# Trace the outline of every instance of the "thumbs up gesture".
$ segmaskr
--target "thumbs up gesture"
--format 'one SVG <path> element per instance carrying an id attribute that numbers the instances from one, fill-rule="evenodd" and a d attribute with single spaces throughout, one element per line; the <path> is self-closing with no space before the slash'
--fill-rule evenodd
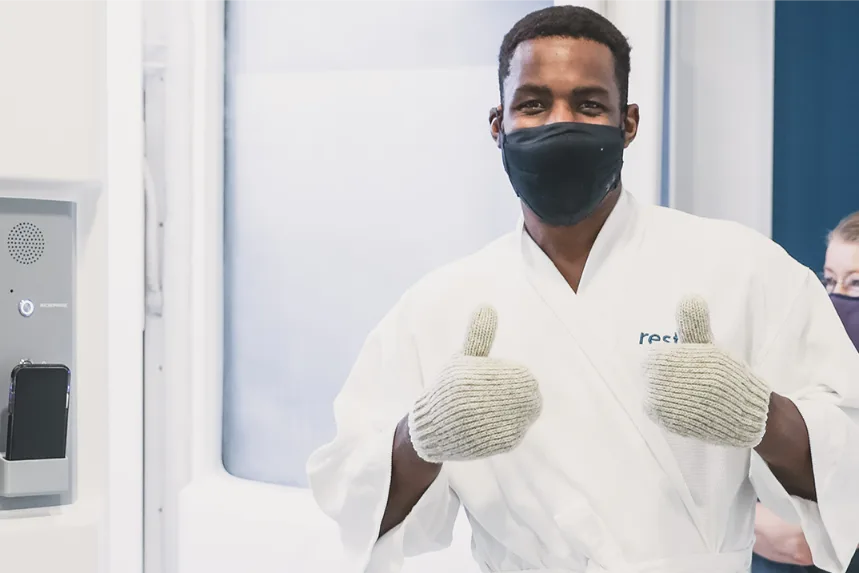
<path id="1" fill-rule="evenodd" d="M 746 364 L 733 358 L 713 344 L 709 312 L 705 301 L 699 297 L 689 296 L 681 300 L 677 310 L 678 344 L 652 349 L 645 363 L 645 374 L 647 381 L 645 408 L 651 419 L 673 433 L 718 445 L 745 448 L 755 447 L 760 443 L 765 431 L 771 391 L 765 382 L 752 373 Z"/>
<path id="2" fill-rule="evenodd" d="M 430 387 L 416 402 L 408 417 L 409 430 L 413 447 L 419 456 L 426 461 L 434 463 L 475 460 L 510 451 L 522 441 L 526 432 L 540 414 L 542 401 L 537 382 L 527 368 L 494 358 L 489 356 L 497 327 L 497 313 L 490 307 L 480 307 L 472 317 L 462 352 L 443 368 L 434 386 Z"/>

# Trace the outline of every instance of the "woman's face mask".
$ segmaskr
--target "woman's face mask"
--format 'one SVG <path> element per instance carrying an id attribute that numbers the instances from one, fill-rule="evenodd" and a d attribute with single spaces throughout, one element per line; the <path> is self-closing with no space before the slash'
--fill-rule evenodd
<path id="1" fill-rule="evenodd" d="M 830 297 L 841 320 L 842 321 L 849 336 L 854 345 L 859 351 L 859 297 L 846 296 L 832 293 Z"/>

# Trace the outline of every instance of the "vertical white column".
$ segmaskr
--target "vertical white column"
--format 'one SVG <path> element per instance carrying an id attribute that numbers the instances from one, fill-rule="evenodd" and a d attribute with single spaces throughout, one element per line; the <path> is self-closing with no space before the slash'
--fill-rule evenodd
<path id="1" fill-rule="evenodd" d="M 671 148 L 671 206 L 700 215 L 737 221 L 770 236 L 772 223 L 772 172 L 775 4 L 773 0 L 755 2 L 673 2 L 671 14 L 672 41 Z M 730 30 L 730 40 L 726 41 L 725 30 Z"/>
<path id="2" fill-rule="evenodd" d="M 122 2 L 106 1 L 106 35 L 106 106 L 105 187 L 107 198 L 108 353 L 106 357 L 108 381 L 107 494 L 104 573 L 138 573 L 142 572 L 143 420 L 142 372 L 143 296 L 143 260 L 144 250 L 142 168 L 143 147 L 142 88 L 142 6 L 141 0 L 127 0 Z"/>

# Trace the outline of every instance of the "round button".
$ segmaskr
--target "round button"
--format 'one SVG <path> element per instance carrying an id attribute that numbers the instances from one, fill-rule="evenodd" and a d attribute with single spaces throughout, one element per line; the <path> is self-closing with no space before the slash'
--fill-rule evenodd
<path id="1" fill-rule="evenodd" d="M 18 304 L 18 309 L 20 314 L 24 317 L 28 317 L 32 315 L 35 308 L 33 302 L 27 299 L 23 299 Z"/>

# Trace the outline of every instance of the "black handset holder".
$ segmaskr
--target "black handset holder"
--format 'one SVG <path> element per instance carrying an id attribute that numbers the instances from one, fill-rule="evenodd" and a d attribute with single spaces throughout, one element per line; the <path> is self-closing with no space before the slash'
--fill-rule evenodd
<path id="1" fill-rule="evenodd" d="M 51 459 L 18 460 L 9 461 L 0 453 L 0 497 L 12 498 L 59 494 L 67 492 L 69 487 L 69 475 L 70 469 L 68 457 Z"/>
<path id="2" fill-rule="evenodd" d="M 28 360 L 21 360 L 13 370 L 10 388 L 10 405 L 6 451 L 0 454 L 0 498 L 15 498 L 62 494 L 68 491 L 70 482 L 69 477 L 70 469 L 66 443 L 68 411 L 71 386 L 71 373 L 67 366 L 60 364 L 34 364 Z M 19 430 L 24 432 L 25 438 L 23 442 L 14 442 L 16 415 L 24 417 L 24 422 L 30 422 Z M 46 411 L 56 413 L 56 419 L 62 422 L 53 424 L 43 419 L 35 421 L 26 417 Z M 38 439 L 46 433 L 62 431 L 62 442 L 55 440 L 47 445 Z M 33 402 L 34 391 L 44 398 L 47 394 L 53 397 L 52 402 Z M 11 397 L 16 391 L 19 395 L 17 401 Z M 30 377 L 21 380 L 25 373 L 30 373 Z M 21 396 L 22 389 L 30 389 L 27 393 Z M 23 404 L 24 410 L 17 414 Z M 13 402 L 16 407 L 13 412 Z"/>

